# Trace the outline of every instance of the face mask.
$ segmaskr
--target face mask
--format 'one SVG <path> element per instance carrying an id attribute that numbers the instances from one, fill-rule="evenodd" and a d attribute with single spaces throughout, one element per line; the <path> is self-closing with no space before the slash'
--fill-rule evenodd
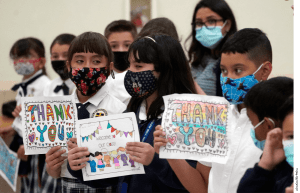
<path id="1" fill-rule="evenodd" d="M 104 68 L 81 68 L 71 69 L 69 73 L 70 78 L 76 86 L 79 91 L 80 91 L 82 95 L 86 96 L 90 96 L 100 90 L 103 85 L 104 85 L 106 80 L 108 76 L 108 71 L 106 67 L 102 67 Z"/>
<path id="2" fill-rule="evenodd" d="M 63 60 L 58 60 L 54 61 L 51 61 L 52 66 L 55 72 L 60 76 L 62 80 L 67 80 L 69 78 L 68 75 L 65 71 L 65 61 Z"/>
<path id="3" fill-rule="evenodd" d="M 255 133 L 255 129 L 259 126 L 265 121 L 263 120 L 257 124 L 254 128 L 251 128 L 250 133 L 250 135 L 256 147 L 257 147 L 263 151 L 265 144 L 266 140 L 260 141 L 256 138 Z M 273 120 L 269 118 L 268 118 L 273 124 L 275 128 L 275 124 Z"/>
<path id="4" fill-rule="evenodd" d="M 232 104 L 242 104 L 247 93 L 253 86 L 259 82 L 256 78 L 255 80 L 255 74 L 258 70 L 259 71 L 263 64 L 251 75 L 236 79 L 232 79 L 227 77 L 223 77 L 221 73 L 220 78 L 223 96 Z"/>
<path id="5" fill-rule="evenodd" d="M 293 139 L 291 140 L 287 140 L 283 141 L 283 145 L 286 158 L 286 160 L 293 168 L 294 166 L 294 143 Z"/>
<path id="6" fill-rule="evenodd" d="M 152 94 L 157 88 L 157 78 L 154 76 L 152 71 L 151 70 L 139 72 L 133 72 L 129 70 L 128 70 L 124 78 L 124 84 L 127 91 L 132 97 L 142 98 L 146 98 Z"/>
<path id="7" fill-rule="evenodd" d="M 114 66 L 117 70 L 122 71 L 122 72 L 126 70 L 129 66 L 126 60 L 126 55 L 127 57 L 128 52 L 113 52 L 114 54 Z"/>
<path id="8" fill-rule="evenodd" d="M 34 65 L 35 67 L 35 63 L 40 61 L 41 59 L 42 58 L 38 58 L 40 59 L 30 60 L 27 62 L 23 62 L 25 61 L 21 60 L 17 63 L 15 63 L 14 68 L 16 72 L 20 75 L 31 75 L 35 70 Z"/>
<path id="9" fill-rule="evenodd" d="M 216 48 L 223 38 L 222 31 L 221 31 L 223 27 L 225 26 L 227 21 L 224 22 L 223 26 L 216 26 L 212 29 L 205 27 L 207 26 L 203 26 L 200 28 L 196 28 L 196 34 L 195 38 L 205 47 L 212 49 Z"/>

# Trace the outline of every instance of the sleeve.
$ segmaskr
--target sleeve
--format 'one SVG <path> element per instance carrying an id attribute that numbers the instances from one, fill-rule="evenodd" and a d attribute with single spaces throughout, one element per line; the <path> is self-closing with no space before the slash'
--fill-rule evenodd
<path id="1" fill-rule="evenodd" d="M 119 177 L 110 178 L 97 180 L 85 181 L 83 179 L 82 170 L 75 171 L 71 169 L 69 164 L 67 160 L 67 168 L 71 175 L 76 178 L 83 184 L 87 185 L 93 188 L 105 188 L 111 186 L 116 186 L 118 185 Z"/>
<path id="2" fill-rule="evenodd" d="M 254 167 L 247 170 L 241 180 L 238 187 L 237 193 L 245 193 L 249 192 L 253 193 L 258 192 L 272 192 L 273 188 L 275 185 L 275 181 L 273 177 L 275 172 L 266 170 L 258 166 L 257 162 Z"/>
<path id="3" fill-rule="evenodd" d="M 173 188 L 176 189 L 185 189 L 181 183 L 177 176 L 171 167 L 166 159 L 160 159 L 158 154 L 156 152 L 150 165 L 143 167 L 147 167 L 150 169 L 156 174 L 160 181 L 161 181 L 168 186 Z M 189 160 L 185 160 L 194 168 L 196 168 L 197 162 L 195 161 Z"/>

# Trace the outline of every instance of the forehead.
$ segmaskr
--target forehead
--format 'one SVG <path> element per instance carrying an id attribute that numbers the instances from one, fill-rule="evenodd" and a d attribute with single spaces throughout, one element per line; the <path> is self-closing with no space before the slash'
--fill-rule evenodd
<path id="1" fill-rule="evenodd" d="M 109 35 L 108 40 L 108 42 L 119 41 L 132 41 L 135 39 L 132 36 L 131 32 L 125 31 L 123 32 L 113 32 Z"/>
<path id="2" fill-rule="evenodd" d="M 221 16 L 214 12 L 209 8 L 205 7 L 203 7 L 199 9 L 198 10 L 196 14 L 196 19 L 202 19 L 202 20 L 207 18 L 210 17 L 217 19 L 223 18 Z"/>
<path id="3" fill-rule="evenodd" d="M 70 46 L 71 45 L 65 44 L 61 45 L 57 43 L 55 44 L 54 44 L 51 51 L 52 53 L 57 52 L 67 52 Z"/>
<path id="4" fill-rule="evenodd" d="M 254 70 L 257 69 L 257 68 L 254 62 L 249 59 L 246 53 L 245 54 L 237 53 L 222 53 L 221 58 L 221 66 L 228 67 L 228 68 L 235 65 L 239 64 Z"/>

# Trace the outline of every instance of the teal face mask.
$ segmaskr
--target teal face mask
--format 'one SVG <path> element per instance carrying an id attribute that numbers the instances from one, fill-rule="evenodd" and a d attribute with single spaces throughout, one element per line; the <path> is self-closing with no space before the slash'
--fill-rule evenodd
<path id="1" fill-rule="evenodd" d="M 293 139 L 291 140 L 287 140 L 283 141 L 283 145 L 286 158 L 286 160 L 293 168 L 294 166 L 294 143 Z"/>
<path id="2" fill-rule="evenodd" d="M 254 128 L 251 128 L 250 133 L 250 135 L 256 147 L 257 147 L 263 151 L 265 144 L 266 140 L 259 141 L 256 137 L 255 134 L 255 129 L 259 126 L 265 121 L 263 120 L 257 124 Z M 275 128 L 275 124 L 273 120 L 269 118 L 268 118 L 273 124 Z"/>

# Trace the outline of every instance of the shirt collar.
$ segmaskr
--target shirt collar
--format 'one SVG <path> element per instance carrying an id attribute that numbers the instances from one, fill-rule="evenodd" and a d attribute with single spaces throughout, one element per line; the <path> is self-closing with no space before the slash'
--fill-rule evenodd
<path id="1" fill-rule="evenodd" d="M 29 81 L 35 77 L 41 74 L 42 74 L 42 69 L 41 69 L 37 71 L 34 75 L 29 78 L 22 81 L 22 83 L 25 83 Z"/>
<path id="2" fill-rule="evenodd" d="M 143 100 L 140 106 L 139 115 L 139 120 L 141 121 L 145 121 L 147 120 L 146 105 L 146 100 Z M 164 113 L 162 113 L 157 117 L 158 119 L 162 118 L 162 114 Z M 164 106 L 160 108 L 162 109 L 163 110 L 164 110 Z"/>

